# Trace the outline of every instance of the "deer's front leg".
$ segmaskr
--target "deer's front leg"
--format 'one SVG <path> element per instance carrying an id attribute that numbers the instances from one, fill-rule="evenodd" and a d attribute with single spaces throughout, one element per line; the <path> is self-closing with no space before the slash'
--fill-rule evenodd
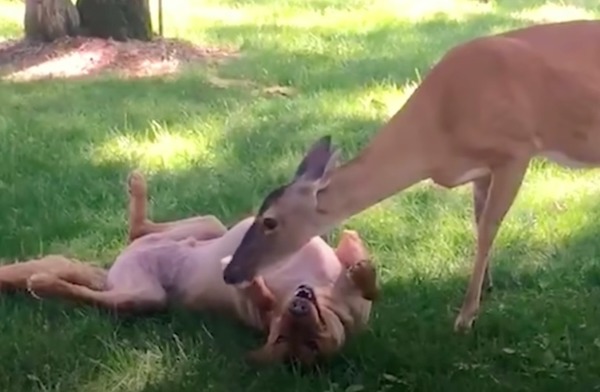
<path id="1" fill-rule="evenodd" d="M 489 254 L 499 229 L 505 216 L 514 202 L 522 183 L 529 162 L 517 160 L 496 168 L 492 173 L 491 182 L 486 200 L 477 225 L 477 245 L 472 272 L 465 296 L 459 313 L 455 321 L 454 328 L 456 332 L 461 331 L 466 332 L 470 330 L 479 311 L 483 284 L 487 273 L 489 272 L 488 265 Z"/>

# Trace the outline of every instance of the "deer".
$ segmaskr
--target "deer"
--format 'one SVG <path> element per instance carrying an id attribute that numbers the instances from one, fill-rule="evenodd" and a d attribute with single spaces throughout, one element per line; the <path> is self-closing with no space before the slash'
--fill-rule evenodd
<path id="1" fill-rule="evenodd" d="M 257 271 L 290 255 L 315 235 L 323 235 L 350 217 L 426 179 L 447 190 L 471 183 L 476 239 L 471 274 L 461 306 L 454 323 L 454 332 L 469 332 L 480 311 L 482 292 L 493 288 L 489 257 L 500 227 L 516 198 L 532 158 L 544 158 L 568 168 L 594 168 L 600 166 L 600 21 L 577 20 L 565 22 L 538 24 L 497 34 L 478 37 L 454 46 L 433 66 L 403 105 L 355 156 L 343 164 L 339 162 L 339 150 L 333 146 L 331 134 L 321 137 L 308 150 L 290 181 L 268 193 L 261 204 L 255 221 L 243 238 L 223 274 L 226 284 L 235 285 L 251 280 Z"/>

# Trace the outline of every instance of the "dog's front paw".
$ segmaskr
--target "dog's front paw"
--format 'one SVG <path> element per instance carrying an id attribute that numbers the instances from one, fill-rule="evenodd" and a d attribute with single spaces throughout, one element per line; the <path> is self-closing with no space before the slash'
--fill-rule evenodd
<path id="1" fill-rule="evenodd" d="M 379 293 L 377 282 L 377 276 L 376 269 L 371 260 L 366 259 L 357 262 L 348 267 L 347 272 L 349 278 L 361 292 L 364 298 L 373 302 L 378 297 Z"/>

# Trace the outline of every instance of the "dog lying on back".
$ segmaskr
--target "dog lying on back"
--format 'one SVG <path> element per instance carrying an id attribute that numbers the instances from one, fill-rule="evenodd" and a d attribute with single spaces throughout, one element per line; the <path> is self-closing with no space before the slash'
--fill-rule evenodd
<path id="1" fill-rule="evenodd" d="M 128 178 L 129 204 L 129 242 L 108 270 L 75 260 L 56 255 L 0 267 L 0 289 L 27 289 L 36 297 L 57 297 L 117 311 L 138 314 L 166 309 L 169 302 L 194 310 L 215 310 L 229 314 L 249 326 L 267 332 L 267 340 L 263 347 L 249 353 L 249 359 L 261 363 L 295 359 L 306 364 L 314 362 L 318 357 L 331 355 L 340 350 L 349 336 L 363 329 L 369 321 L 372 302 L 378 295 L 375 269 L 359 236 L 353 231 L 344 231 L 337 247 L 333 249 L 321 237 L 316 237 L 292 256 L 269 268 L 245 287 L 238 288 L 224 284 L 221 272 L 255 218 L 251 217 L 242 220 L 228 229 L 214 216 L 200 216 L 172 222 L 156 223 L 148 220 L 146 214 L 147 190 L 145 178 L 135 170 Z"/>

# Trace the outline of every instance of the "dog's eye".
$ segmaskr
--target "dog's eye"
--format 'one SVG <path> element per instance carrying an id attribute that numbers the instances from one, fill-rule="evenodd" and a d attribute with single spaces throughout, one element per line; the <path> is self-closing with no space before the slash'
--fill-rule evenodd
<path id="1" fill-rule="evenodd" d="M 277 220 L 273 218 L 265 217 L 267 218 L 263 218 L 263 224 L 264 228 L 270 231 L 274 230 L 277 228 L 278 224 Z"/>
<path id="2" fill-rule="evenodd" d="M 305 346 L 309 349 L 314 352 L 318 352 L 319 351 L 319 347 L 316 341 L 312 340 L 305 342 Z"/>

